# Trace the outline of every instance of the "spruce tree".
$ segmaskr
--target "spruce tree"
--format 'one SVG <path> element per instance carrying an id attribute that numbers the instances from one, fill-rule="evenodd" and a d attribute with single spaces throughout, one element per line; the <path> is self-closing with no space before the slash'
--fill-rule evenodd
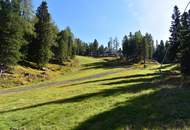
<path id="1" fill-rule="evenodd" d="M 168 54 L 170 46 L 169 41 L 166 41 L 165 44 L 165 51 L 166 49 L 165 55 L 165 59 L 162 60 L 164 60 L 163 63 L 165 63 L 169 64 L 170 62 Z"/>
<path id="2" fill-rule="evenodd" d="M 165 47 L 164 42 L 165 41 L 161 40 L 159 45 L 157 45 L 156 50 L 154 54 L 154 59 L 158 61 L 160 63 L 162 63 L 163 59 L 165 55 L 166 51 Z"/>
<path id="3" fill-rule="evenodd" d="M 105 46 L 101 45 L 98 50 L 99 55 L 102 55 L 104 52 L 104 47 Z"/>
<path id="4" fill-rule="evenodd" d="M 111 53 L 113 49 L 113 39 L 111 37 L 108 43 L 108 49 Z"/>
<path id="5" fill-rule="evenodd" d="M 20 2 L 20 14 L 23 20 L 24 38 L 24 43 L 20 50 L 22 54 L 22 60 L 27 60 L 29 59 L 28 55 L 29 57 L 28 51 L 29 47 L 28 49 L 30 43 L 32 43 L 32 41 L 35 35 L 34 29 L 34 25 L 36 21 L 36 17 L 35 19 L 32 6 L 32 0 L 19 0 Z"/>
<path id="6" fill-rule="evenodd" d="M 145 48 L 146 58 L 148 59 L 152 59 L 152 58 L 154 51 L 154 44 L 153 46 L 154 43 L 153 38 L 151 34 L 146 33 L 144 37 L 145 43 Z"/>
<path id="7" fill-rule="evenodd" d="M 175 6 L 174 9 L 174 14 L 172 15 L 172 19 L 170 31 L 171 34 L 169 42 L 170 42 L 170 44 L 169 57 L 171 61 L 176 61 L 177 59 L 177 54 L 179 50 L 178 50 L 180 43 L 180 30 L 181 26 L 180 21 L 180 12 L 177 6 Z"/>
<path id="8" fill-rule="evenodd" d="M 68 47 L 67 48 L 67 59 L 70 59 L 74 57 L 72 52 L 73 44 L 74 39 L 73 41 L 74 37 L 73 34 L 70 28 L 68 26 L 65 31 L 66 31 L 66 35 L 65 38 L 66 36 L 65 42 L 66 42 Z"/>
<path id="9" fill-rule="evenodd" d="M 2 64 L 8 67 L 15 65 L 20 60 L 21 54 L 19 51 L 23 43 L 23 27 L 22 20 L 20 16 L 20 12 L 19 10 L 20 4 L 19 6 L 19 1 L 15 0 L 16 1 L 1 1 L 0 20 L 0 64 Z"/>
<path id="10" fill-rule="evenodd" d="M 135 59 L 136 51 L 137 53 L 137 48 L 138 48 L 134 38 L 134 36 L 130 31 L 129 38 L 129 43 L 127 51 L 127 56 L 129 60 L 131 59 Z"/>
<path id="11" fill-rule="evenodd" d="M 136 32 L 135 31 L 134 40 L 136 45 L 135 46 L 137 47 L 136 50 L 135 58 L 136 62 L 140 62 L 139 61 L 144 59 L 144 54 L 143 56 L 144 52 L 143 37 L 140 31 Z"/>
<path id="12" fill-rule="evenodd" d="M 95 39 L 92 45 L 93 49 L 92 47 L 94 53 L 97 53 L 94 55 L 98 55 L 98 50 L 99 44 L 97 40 Z"/>
<path id="13" fill-rule="evenodd" d="M 64 61 L 67 60 L 68 56 L 68 47 L 67 40 L 68 36 L 66 30 L 61 31 L 58 35 L 57 43 L 58 45 L 56 51 L 56 55 L 55 53 L 56 57 L 56 60 L 59 62 L 57 63 L 63 64 Z"/>
<path id="14" fill-rule="evenodd" d="M 30 46 L 30 56 L 35 63 L 37 63 L 38 67 L 41 68 L 45 66 L 49 61 L 52 55 L 51 48 L 52 45 L 54 41 L 54 36 L 52 28 L 52 24 L 50 15 L 48 11 L 48 7 L 46 2 L 44 0 L 38 8 L 36 14 L 36 16 L 38 20 L 36 24 L 35 25 L 35 29 L 36 37 L 33 41 L 33 42 Z"/>
<path id="15" fill-rule="evenodd" d="M 128 37 L 129 36 L 125 35 L 122 41 L 122 42 L 123 56 L 126 57 L 127 57 L 129 45 Z"/>
<path id="16" fill-rule="evenodd" d="M 179 54 L 181 67 L 181 72 L 186 75 L 190 75 L 190 63 L 189 59 L 190 55 L 190 40 L 189 42 L 190 36 L 190 13 L 189 15 L 186 11 L 182 16 L 181 19 L 181 23 L 182 25 L 180 33 L 180 48 L 179 46 L 180 52 Z"/>

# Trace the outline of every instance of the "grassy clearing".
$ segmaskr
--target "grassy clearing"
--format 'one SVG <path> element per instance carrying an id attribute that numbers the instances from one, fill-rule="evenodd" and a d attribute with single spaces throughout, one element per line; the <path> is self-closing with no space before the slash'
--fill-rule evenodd
<path id="1" fill-rule="evenodd" d="M 36 68 L 31 66 L 33 65 L 26 65 L 20 66 L 22 65 L 17 65 L 11 72 L 10 74 L 6 73 L 0 76 L 0 88 L 11 88 L 25 85 L 29 85 L 37 83 L 42 82 L 49 80 L 52 80 L 56 78 L 66 74 L 72 72 L 76 70 L 76 68 L 79 68 L 78 58 L 74 60 L 66 63 L 65 66 L 58 65 L 54 64 L 49 64 L 47 65 L 47 69 L 46 71 L 42 71 L 37 69 L 34 69 Z"/>
<path id="2" fill-rule="evenodd" d="M 43 71 L 36 69 L 30 64 L 27 65 L 25 64 L 22 66 L 19 65 L 14 68 L 11 73 L 12 74 L 5 74 L 1 76 L 0 77 L 0 88 L 11 88 L 20 87 L 28 85 L 30 85 L 42 82 L 48 82 L 65 80 L 70 79 L 73 74 L 75 78 L 78 78 L 82 76 L 88 76 L 90 70 L 90 73 L 95 73 L 102 72 L 102 70 L 101 69 L 93 70 L 95 69 L 90 69 L 85 71 L 82 72 L 84 73 L 78 73 L 79 70 L 83 70 L 82 69 L 85 64 L 92 64 L 98 62 L 103 61 L 103 59 L 96 59 L 94 58 L 77 56 L 74 60 L 70 62 L 66 62 L 64 66 L 53 64 L 48 64 L 47 66 L 47 70 L 45 71 Z"/>
<path id="3" fill-rule="evenodd" d="M 165 72 L 162 76 L 156 72 L 158 72 L 159 65 L 151 65 L 145 69 L 139 67 L 131 68 L 118 73 L 101 77 L 69 84 L 59 87 L 49 88 L 29 91 L 24 93 L 1 95 L 0 98 L 0 129 L 4 130 L 12 128 L 26 129 L 33 130 L 37 129 L 48 130 L 123 130 L 126 128 L 137 130 L 144 129 L 172 129 L 176 128 L 180 129 L 189 128 L 190 124 L 190 116 L 189 112 L 190 108 L 190 97 L 188 88 L 179 88 L 180 75 L 177 73 L 166 72 L 172 70 L 176 66 L 167 65 L 162 68 Z M 107 66 L 99 67 L 101 61 L 88 58 L 81 57 L 81 59 L 87 61 L 79 71 L 87 73 L 83 74 L 73 73 L 73 77 L 66 77 L 69 78 L 75 78 L 82 75 L 85 76 L 95 74 L 89 72 L 94 72 L 99 73 L 107 71 L 113 71 L 116 69 L 121 69 L 119 66 L 111 69 Z"/>

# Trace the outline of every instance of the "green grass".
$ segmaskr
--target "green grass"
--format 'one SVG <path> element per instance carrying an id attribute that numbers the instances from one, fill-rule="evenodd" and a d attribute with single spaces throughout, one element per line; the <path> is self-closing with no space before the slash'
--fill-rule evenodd
<path id="1" fill-rule="evenodd" d="M 126 128 L 134 130 L 149 129 L 179 129 L 190 128 L 190 91 L 187 87 L 179 88 L 180 75 L 169 71 L 176 67 L 172 65 L 166 65 L 162 68 L 165 72 L 163 76 L 156 72 L 158 72 L 159 65 L 151 64 L 145 69 L 136 66 L 135 68 L 128 69 L 116 66 L 111 68 L 106 65 L 99 65 L 105 62 L 103 59 L 97 59 L 82 57 L 78 57 L 83 63 L 78 71 L 81 73 L 74 72 L 71 74 L 63 76 L 56 80 L 61 80 L 77 78 L 107 72 L 119 70 L 124 70 L 117 73 L 101 77 L 69 84 L 59 87 L 54 87 L 42 89 L 38 89 L 26 92 L 15 94 L 0 95 L 0 130 L 8 130 L 12 128 L 32 130 L 109 130 L 123 130 Z"/>
<path id="2" fill-rule="evenodd" d="M 20 65 L 15 66 L 11 71 L 11 74 L 6 73 L 1 76 L 0 77 L 0 89 L 6 88 L 5 89 L 9 88 L 13 88 L 23 86 L 35 84 L 40 82 L 51 81 L 49 80 L 54 80 L 59 77 L 61 77 L 61 76 L 78 70 L 78 68 L 80 68 L 78 61 L 78 57 L 70 62 L 66 62 L 64 66 L 53 64 L 49 64 L 45 67 L 47 67 L 47 70 L 46 71 L 42 71 L 35 68 L 35 67 L 36 66 L 31 63 L 22 63 L 22 66 Z"/>
<path id="3" fill-rule="evenodd" d="M 46 72 L 33 68 L 31 68 L 31 65 L 27 65 L 21 66 L 22 65 L 17 65 L 12 71 L 13 74 L 7 74 L 4 76 L 0 77 L 0 89 L 10 89 L 18 87 L 23 87 L 32 85 L 37 83 L 46 82 L 59 81 L 71 79 L 71 77 L 78 78 L 79 78 L 82 76 L 87 76 L 91 75 L 91 73 L 97 74 L 104 71 L 108 71 L 103 68 L 95 69 L 91 69 L 83 70 L 82 73 L 79 73 L 79 70 L 82 70 L 84 65 L 87 64 L 94 64 L 98 62 L 103 62 L 103 59 L 97 59 L 89 57 L 85 57 L 77 56 L 75 59 L 70 62 L 67 62 L 65 66 L 58 65 L 54 64 L 48 64 L 47 67 L 48 68 Z M 25 76 L 25 74 L 30 74 L 31 76 L 32 77 Z M 45 78 L 44 76 L 45 73 Z"/>

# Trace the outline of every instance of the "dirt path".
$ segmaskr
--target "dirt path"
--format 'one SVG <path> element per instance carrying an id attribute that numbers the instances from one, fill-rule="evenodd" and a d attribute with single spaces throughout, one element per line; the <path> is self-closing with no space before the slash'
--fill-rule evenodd
<path id="1" fill-rule="evenodd" d="M 14 89 L 4 90 L 0 90 L 0 95 L 9 94 L 15 93 L 19 93 L 28 91 L 36 89 L 44 88 L 53 87 L 60 87 L 64 85 L 71 84 L 87 80 L 96 79 L 94 78 L 99 78 L 109 75 L 118 73 L 123 71 L 127 69 L 129 69 L 132 67 L 128 67 L 120 70 L 115 71 L 107 72 L 102 73 L 89 76 L 76 79 L 62 81 L 54 82 L 42 83 L 34 85 L 27 87 L 18 88 Z"/>

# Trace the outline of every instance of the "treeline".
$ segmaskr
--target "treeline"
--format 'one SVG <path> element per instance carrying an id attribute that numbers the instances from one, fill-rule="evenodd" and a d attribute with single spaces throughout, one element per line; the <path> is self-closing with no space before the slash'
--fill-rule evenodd
<path id="1" fill-rule="evenodd" d="M 65 29 L 60 31 L 57 27 L 52 21 L 50 13 L 48 11 L 48 7 L 46 2 L 44 0 L 38 8 L 35 14 L 33 13 L 32 4 L 32 0 L 0 0 L 0 62 L 1 68 L 7 68 L 11 67 L 15 65 L 21 61 L 30 61 L 36 63 L 37 67 L 42 68 L 50 61 L 57 63 L 62 64 L 67 60 L 73 59 L 76 53 L 77 53 L 76 48 L 76 41 L 72 32 L 69 27 Z"/>
<path id="2" fill-rule="evenodd" d="M 167 56 L 170 62 L 176 63 L 180 63 L 181 67 L 181 72 L 185 75 L 189 75 L 190 73 L 190 59 L 189 61 L 190 53 L 190 10 L 187 12 L 183 12 L 185 13 L 181 14 L 180 11 L 176 5 L 174 8 L 174 12 L 172 16 L 171 28 L 170 29 L 171 35 L 169 41 L 169 47 Z"/>
<path id="3" fill-rule="evenodd" d="M 96 39 L 91 43 L 86 43 L 79 39 L 74 37 L 74 35 L 69 27 L 63 30 L 59 30 L 53 21 L 52 22 L 51 14 L 49 13 L 47 4 L 44 0 L 38 8 L 34 15 L 32 5 L 32 0 L 0 0 L 0 70 L 2 67 L 7 68 L 11 67 L 22 61 L 30 61 L 36 63 L 37 67 L 41 69 L 50 61 L 56 63 L 60 64 L 64 64 L 64 62 L 74 58 L 75 55 L 94 56 L 122 56 L 126 60 L 133 63 L 148 59 L 152 59 L 156 60 L 161 63 L 180 63 L 182 73 L 186 74 L 190 74 L 190 61 L 188 60 L 190 56 L 190 11 L 181 14 L 177 6 L 174 7 L 174 12 L 172 16 L 172 21 L 170 30 L 171 34 L 169 41 L 164 42 L 162 39 L 160 43 L 156 42 L 156 46 L 154 46 L 154 41 L 152 35 L 148 33 L 144 35 L 139 31 L 130 34 L 125 36 L 122 41 L 122 50 L 120 47 L 119 42 L 117 38 L 110 38 L 107 47 L 100 44 Z"/>
<path id="4" fill-rule="evenodd" d="M 180 65 L 181 70 L 182 74 L 187 75 L 189 75 L 190 73 L 190 59 L 189 61 L 190 53 L 190 10 L 181 14 L 179 9 L 176 5 L 174 8 L 174 11 L 172 15 L 172 18 L 170 30 L 169 30 L 171 34 L 168 41 L 166 41 L 165 45 L 163 41 L 162 40 L 160 44 L 157 44 L 157 48 L 155 52 L 154 58 L 161 63 L 179 63 Z"/>
<path id="5" fill-rule="evenodd" d="M 164 42 L 162 39 L 159 44 L 158 40 L 157 42 L 156 40 L 156 48 L 153 55 L 153 59 L 157 61 L 162 64 L 172 63 L 171 62 L 169 59 L 167 54 L 169 50 L 168 51 L 169 47 L 169 42 L 168 41 Z"/>
<path id="6" fill-rule="evenodd" d="M 131 33 L 127 36 L 126 34 L 124 37 L 122 43 L 123 56 L 128 62 L 133 63 L 138 62 L 142 60 L 151 59 L 153 58 L 154 50 L 154 41 L 152 35 L 147 33 L 143 36 L 141 32 L 139 31 L 138 31 L 133 34 Z"/>
<path id="7" fill-rule="evenodd" d="M 105 46 L 101 44 L 96 40 L 98 39 L 96 39 L 91 43 L 86 43 L 82 41 L 79 39 L 75 39 L 75 45 L 76 53 L 77 55 L 90 56 L 98 56 L 96 57 L 103 56 L 115 56 L 119 55 L 121 51 L 120 44 L 117 38 L 110 38 L 110 39 L 107 46 Z"/>
<path id="8" fill-rule="evenodd" d="M 46 66 L 47 63 L 51 62 L 59 64 L 63 64 L 64 62 L 74 58 L 76 54 L 77 55 L 92 56 L 104 56 L 106 51 L 118 50 L 119 44 L 118 39 L 110 40 L 109 45 L 109 49 L 100 44 L 96 39 L 91 43 L 86 43 L 79 39 L 74 37 L 74 35 L 69 27 L 63 30 L 59 30 L 55 24 L 52 20 L 51 15 L 48 10 L 47 2 L 43 1 L 37 9 L 35 15 L 32 6 L 32 0 L 0 0 L 0 69 L 7 68 L 14 66 L 20 62 L 24 61 L 28 61 L 36 63 L 37 67 L 41 69 Z"/>
<path id="9" fill-rule="evenodd" d="M 159 44 L 157 40 L 156 42 L 156 46 L 154 46 L 154 41 L 151 35 L 147 33 L 143 36 L 140 31 L 136 32 L 135 33 L 135 34 L 130 33 L 129 36 L 124 36 L 122 44 L 122 48 L 124 58 L 128 59 L 126 60 L 133 63 L 138 62 L 142 60 L 151 59 L 157 60 L 159 62 L 163 64 L 166 63 L 179 63 L 181 66 L 181 72 L 185 75 L 189 75 L 190 73 L 190 59 L 189 61 L 190 53 L 190 10 L 181 14 L 180 11 L 176 5 L 174 8 L 174 12 L 172 16 L 172 20 L 170 30 L 171 36 L 170 36 L 168 41 L 164 42 L 162 39 Z"/>
<path id="10" fill-rule="evenodd" d="M 146 62 L 146 60 L 154 60 L 159 62 L 160 63 L 165 64 L 172 63 L 171 57 L 169 56 L 173 54 L 169 54 L 170 50 L 170 46 L 171 46 L 169 41 L 164 42 L 162 39 L 159 43 L 156 39 L 156 44 L 151 34 L 147 33 L 144 35 L 139 31 L 138 31 L 133 34 L 133 33 L 124 36 L 122 42 L 122 52 L 124 60 L 128 62 L 129 63 L 136 63 L 142 61 Z"/>

